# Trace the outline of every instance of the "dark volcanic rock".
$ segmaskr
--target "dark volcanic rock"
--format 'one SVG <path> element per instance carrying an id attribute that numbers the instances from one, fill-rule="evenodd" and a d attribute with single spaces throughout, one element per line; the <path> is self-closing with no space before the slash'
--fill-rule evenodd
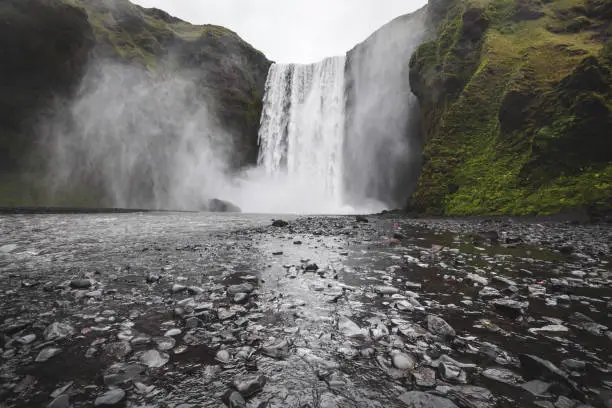
<path id="1" fill-rule="evenodd" d="M 411 391 L 400 395 L 398 398 L 406 407 L 411 408 L 458 408 L 452 401 L 448 399 L 423 392 L 417 391 Z"/>
<path id="2" fill-rule="evenodd" d="M 227 201 L 222 200 L 218 199 L 212 199 L 207 203 L 206 209 L 211 212 L 229 212 L 240 213 L 241 209 L 237 206 Z"/>
<path id="3" fill-rule="evenodd" d="M 272 226 L 277 227 L 285 227 L 289 225 L 289 223 L 283 220 L 273 220 Z"/>
<path id="4" fill-rule="evenodd" d="M 445 338 L 448 337 L 454 337 L 456 334 L 455 330 L 444 320 L 438 316 L 430 315 L 427 318 L 427 322 L 428 330 L 435 335 Z"/>

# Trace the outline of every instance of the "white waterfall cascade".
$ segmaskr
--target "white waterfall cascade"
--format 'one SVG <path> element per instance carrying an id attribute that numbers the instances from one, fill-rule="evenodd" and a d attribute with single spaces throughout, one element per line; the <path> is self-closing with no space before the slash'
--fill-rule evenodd
<path id="1" fill-rule="evenodd" d="M 345 117 L 344 76 L 346 59 L 343 55 L 326 59 L 318 63 L 305 65 L 291 64 L 275 64 L 271 66 L 267 80 L 259 137 L 259 165 L 265 172 L 267 177 L 281 183 L 286 194 L 294 199 L 285 200 L 284 212 L 324 212 L 329 213 L 352 212 L 350 208 L 343 207 L 342 163 Z"/>

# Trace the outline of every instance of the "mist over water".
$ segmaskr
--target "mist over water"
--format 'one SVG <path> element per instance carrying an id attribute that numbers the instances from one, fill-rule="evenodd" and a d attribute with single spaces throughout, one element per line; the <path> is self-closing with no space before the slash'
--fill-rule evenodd
<path id="1" fill-rule="evenodd" d="M 57 191 L 68 185 L 85 185 L 91 194 L 101 193 L 111 201 L 107 204 L 117 207 L 167 209 L 199 209 L 210 198 L 217 197 L 226 187 L 227 161 L 232 149 L 230 136 L 222 129 L 214 113 L 214 100 L 206 100 L 197 92 L 189 75 L 173 73 L 153 78 L 143 69 L 103 62 L 91 68 L 84 79 L 80 96 L 51 123 L 46 133 L 45 145 L 51 153 L 48 173 L 50 182 Z"/>
<path id="2" fill-rule="evenodd" d="M 420 138 L 418 98 L 411 92 L 409 77 L 409 65 L 412 54 L 422 42 L 426 29 L 423 14 L 418 12 L 411 15 L 399 17 L 386 25 L 349 52 L 349 60 L 347 66 L 347 112 L 344 151 L 343 170 L 346 202 L 350 204 L 361 203 L 370 199 L 380 200 L 392 208 L 404 207 L 415 186 L 420 168 L 422 147 Z"/>
<path id="3" fill-rule="evenodd" d="M 206 210 L 208 201 L 214 198 L 230 201 L 245 212 L 264 213 L 340 213 L 373 212 L 404 205 L 415 175 L 420 149 L 411 132 L 416 105 L 408 83 L 408 62 L 424 31 L 423 25 L 411 19 L 397 19 L 344 56 L 332 57 L 315 64 L 272 64 L 267 78 L 259 137 L 259 157 L 257 166 L 236 171 L 230 165 L 237 149 L 232 143 L 237 139 L 220 124 L 214 93 L 195 85 L 197 75 L 188 71 L 163 71 L 164 63 L 154 76 L 143 68 L 98 61 L 88 69 L 77 97 L 44 126 L 42 145 L 48 158 L 48 187 L 58 195 L 70 190 L 100 198 L 101 206 L 157 209 Z"/>

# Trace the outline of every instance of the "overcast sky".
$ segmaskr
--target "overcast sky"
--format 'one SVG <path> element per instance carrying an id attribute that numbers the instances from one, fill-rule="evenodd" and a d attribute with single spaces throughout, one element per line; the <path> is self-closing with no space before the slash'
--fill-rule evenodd
<path id="1" fill-rule="evenodd" d="M 213 24 L 225 26 L 236 32 L 249 43 L 266 54 L 269 59 L 279 62 L 315 62 L 325 57 L 342 54 L 366 38 L 382 25 L 396 17 L 413 11 L 425 4 L 427 0 L 131 0 L 144 7 L 154 7 L 162 9 L 175 16 L 195 24 Z"/>

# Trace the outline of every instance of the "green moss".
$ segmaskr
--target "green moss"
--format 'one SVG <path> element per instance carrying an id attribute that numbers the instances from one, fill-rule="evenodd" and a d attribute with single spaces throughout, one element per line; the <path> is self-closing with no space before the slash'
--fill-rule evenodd
<path id="1" fill-rule="evenodd" d="M 411 85 L 421 104 L 426 145 L 424 149 L 425 163 L 410 205 L 424 212 L 449 215 L 504 214 L 546 214 L 581 205 L 591 205 L 611 195 L 612 175 L 610 171 L 612 145 L 609 137 L 611 104 L 608 47 L 589 27 L 597 26 L 597 15 L 590 14 L 588 26 L 559 33 L 548 30 L 551 25 L 577 20 L 576 9 L 588 3 L 578 0 L 562 0 L 543 5 L 528 4 L 530 13 L 518 12 L 517 3 L 507 0 L 479 1 L 456 0 L 451 3 L 434 39 L 419 47 L 411 62 Z M 527 14 L 531 18 L 520 20 L 515 16 Z M 572 9 L 571 19 L 562 10 Z M 473 21 L 481 21 L 475 30 Z"/>

